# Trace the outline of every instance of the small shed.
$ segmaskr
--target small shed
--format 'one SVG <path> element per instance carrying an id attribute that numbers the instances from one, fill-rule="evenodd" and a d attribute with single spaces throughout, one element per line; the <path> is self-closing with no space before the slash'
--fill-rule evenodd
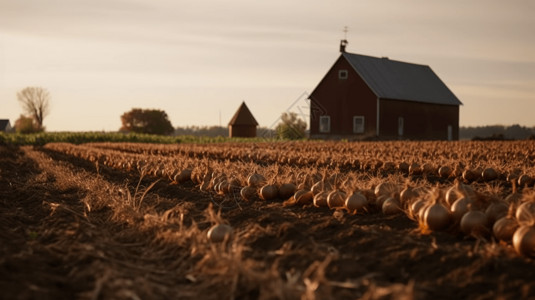
<path id="1" fill-rule="evenodd" d="M 386 57 L 375 57 L 344 52 L 347 41 L 343 40 L 340 47 L 341 54 L 334 64 L 310 95 L 311 105 L 310 134 L 311 138 L 330 139 L 344 138 L 351 139 L 407 139 L 430 140 L 457 140 L 459 136 L 459 106 L 463 104 L 429 66 L 393 60 Z"/>
<path id="2" fill-rule="evenodd" d="M 7 119 L 0 119 L 0 132 L 11 132 L 12 130 L 12 128 L 9 120 Z"/>
<path id="3" fill-rule="evenodd" d="M 229 137 L 256 137 L 256 130 L 258 123 L 250 111 L 244 101 L 242 103 L 232 118 L 229 123 Z"/>

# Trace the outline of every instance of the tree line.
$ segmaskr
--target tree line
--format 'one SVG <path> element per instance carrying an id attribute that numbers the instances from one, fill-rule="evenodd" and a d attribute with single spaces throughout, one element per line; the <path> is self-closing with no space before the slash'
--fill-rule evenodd
<path id="1" fill-rule="evenodd" d="M 462 140 L 514 140 L 535 139 L 535 127 L 527 127 L 516 124 L 511 126 L 495 125 L 482 126 L 468 127 L 460 127 L 459 132 L 459 138 Z"/>

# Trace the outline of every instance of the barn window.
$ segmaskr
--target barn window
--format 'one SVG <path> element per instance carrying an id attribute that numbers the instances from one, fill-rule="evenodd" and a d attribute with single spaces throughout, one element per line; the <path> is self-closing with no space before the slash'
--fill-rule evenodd
<path id="1" fill-rule="evenodd" d="M 339 79 L 347 79 L 348 77 L 348 71 L 344 69 L 345 70 L 339 70 L 338 75 Z"/>
<path id="2" fill-rule="evenodd" d="M 330 116 L 320 116 L 319 123 L 319 131 L 323 133 L 327 133 L 330 132 Z"/>
<path id="3" fill-rule="evenodd" d="M 403 117 L 399 117 L 398 120 L 398 134 L 399 136 L 403 136 L 404 132 L 404 119 Z"/>
<path id="4" fill-rule="evenodd" d="M 356 133 L 364 133 L 364 128 L 365 130 L 364 123 L 364 116 L 354 116 L 353 119 L 353 132 Z"/>

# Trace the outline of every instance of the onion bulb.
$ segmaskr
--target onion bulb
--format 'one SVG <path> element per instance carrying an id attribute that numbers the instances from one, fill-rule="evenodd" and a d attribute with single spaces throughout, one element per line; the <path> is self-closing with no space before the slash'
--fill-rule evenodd
<path id="1" fill-rule="evenodd" d="M 411 203 L 411 205 L 409 207 L 409 217 L 410 217 L 415 220 L 419 220 L 422 216 L 423 218 L 423 211 L 425 207 L 426 201 L 424 198 L 421 198 Z"/>
<path id="2" fill-rule="evenodd" d="M 471 235 L 476 237 L 481 236 L 488 234 L 488 219 L 485 213 L 481 211 L 477 210 L 471 210 L 464 214 L 460 222 L 460 228 L 462 232 L 468 235 Z"/>
<path id="3" fill-rule="evenodd" d="M 348 197 L 345 201 L 345 205 L 346 209 L 350 212 L 358 212 L 363 209 L 367 206 L 368 202 L 367 198 L 360 192 L 354 192 L 353 194 Z"/>
<path id="4" fill-rule="evenodd" d="M 245 186 L 247 187 L 243 187 L 240 191 L 240 194 L 243 199 L 247 201 L 250 201 L 255 199 L 257 193 L 257 189 L 251 186 Z"/>
<path id="5" fill-rule="evenodd" d="M 323 191 L 320 192 L 314 196 L 313 200 L 314 206 L 319 207 L 328 207 L 327 200 L 327 192 Z"/>
<path id="6" fill-rule="evenodd" d="M 231 226 L 224 224 L 217 224 L 210 228 L 207 233 L 207 236 L 210 241 L 214 243 L 218 243 L 222 242 L 226 239 L 230 238 L 232 236 L 232 232 L 233 230 Z"/>
<path id="7" fill-rule="evenodd" d="M 408 203 L 413 199 L 417 197 L 418 197 L 418 193 L 411 187 L 408 186 L 400 192 L 400 203 L 405 207 L 407 206 L 407 202 Z"/>
<path id="8" fill-rule="evenodd" d="M 293 197 L 294 197 L 295 203 L 301 205 L 305 205 L 313 203 L 313 199 L 314 197 L 313 192 L 302 189 L 297 191 L 296 191 Z"/>
<path id="9" fill-rule="evenodd" d="M 463 198 L 458 199 L 452 204 L 451 209 L 453 220 L 457 222 L 461 220 L 461 219 L 468 211 L 473 202 L 470 198 L 466 197 L 461 197 Z"/>
<path id="10" fill-rule="evenodd" d="M 532 183 L 532 179 L 529 175 L 525 174 L 519 176 L 517 182 L 519 187 L 522 187 L 530 185 Z"/>
<path id="11" fill-rule="evenodd" d="M 535 202 L 529 201 L 531 202 L 525 202 L 520 205 L 516 210 L 516 214 L 515 214 L 517 221 L 521 224 L 532 225 L 535 221 Z"/>
<path id="12" fill-rule="evenodd" d="M 256 173 L 250 175 L 247 180 L 248 185 L 254 187 L 259 187 L 263 186 L 266 182 L 266 180 L 264 176 L 260 174 Z"/>
<path id="13" fill-rule="evenodd" d="M 386 195 L 389 196 L 393 193 L 397 193 L 399 192 L 399 188 L 397 184 L 390 182 L 382 182 L 376 186 L 374 191 L 377 198 L 378 197 L 382 195 Z"/>
<path id="14" fill-rule="evenodd" d="M 423 221 L 426 226 L 431 230 L 436 231 L 446 229 L 450 224 L 451 217 L 448 209 L 443 205 L 437 202 L 425 208 L 423 215 Z"/>
<path id="15" fill-rule="evenodd" d="M 494 223 L 493 228 L 493 233 L 495 237 L 499 240 L 507 242 L 510 242 L 516 230 L 519 226 L 517 222 L 514 218 L 508 217 L 502 217 Z"/>
<path id="16" fill-rule="evenodd" d="M 498 220 L 499 219 L 507 215 L 509 209 L 508 205 L 504 202 L 500 200 L 501 201 L 496 201 L 490 204 L 485 211 L 485 213 L 489 219 L 489 223 L 492 224 Z"/>
<path id="17" fill-rule="evenodd" d="M 463 179 L 467 181 L 468 182 L 470 182 L 478 180 L 480 177 L 480 173 L 479 175 L 476 171 L 469 169 L 465 169 L 462 174 Z"/>
<path id="18" fill-rule="evenodd" d="M 346 196 L 344 192 L 337 190 L 333 190 L 335 191 L 330 192 L 327 197 L 327 204 L 329 208 L 334 208 L 343 207 L 345 203 L 345 200 Z"/>
<path id="19" fill-rule="evenodd" d="M 459 199 L 460 196 L 458 190 L 456 186 L 453 186 L 446 191 L 445 198 L 447 204 L 451 207 L 456 200 Z"/>
<path id="20" fill-rule="evenodd" d="M 401 213 L 402 211 L 400 202 L 396 199 L 392 197 L 389 197 L 383 202 L 382 209 L 383 214 L 388 215 L 392 215 Z"/>
<path id="21" fill-rule="evenodd" d="M 451 167 L 447 166 L 441 166 L 438 170 L 438 175 L 443 178 L 445 179 L 449 177 L 452 173 L 452 171 Z"/>
<path id="22" fill-rule="evenodd" d="M 279 196 L 283 199 L 287 199 L 293 196 L 297 189 L 296 185 L 292 183 L 284 183 L 286 184 L 282 184 L 279 188 Z"/>
<path id="23" fill-rule="evenodd" d="M 481 177 L 482 177 L 484 181 L 491 181 L 497 179 L 499 175 L 497 171 L 493 168 L 489 167 L 490 168 L 485 168 L 482 172 Z"/>
<path id="24" fill-rule="evenodd" d="M 189 181 L 191 178 L 192 170 L 190 169 L 183 169 L 181 172 L 176 174 L 173 179 L 177 182 L 179 183 L 183 183 Z"/>
<path id="25" fill-rule="evenodd" d="M 533 226 L 523 225 L 518 228 L 515 232 L 513 236 L 512 241 L 514 247 L 517 252 L 518 253 L 525 256 L 535 258 L 535 229 Z"/>
<path id="26" fill-rule="evenodd" d="M 259 194 L 261 199 L 264 200 L 271 200 L 275 199 L 278 195 L 278 189 L 275 185 L 269 184 L 268 185 L 264 185 L 260 190 Z"/>

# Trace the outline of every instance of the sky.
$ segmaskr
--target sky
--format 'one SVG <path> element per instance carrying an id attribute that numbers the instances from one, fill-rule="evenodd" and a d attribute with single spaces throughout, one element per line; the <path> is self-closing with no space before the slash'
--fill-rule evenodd
<path id="1" fill-rule="evenodd" d="M 460 0 L 440 1 L 418 0 L 293 0 L 250 1 L 246 0 L 0 0 L 0 119 L 7 118 L 13 124 L 23 111 L 16 97 L 17 92 L 28 86 L 44 87 L 51 93 L 50 112 L 44 121 L 47 131 L 117 131 L 121 125 L 120 116 L 133 108 L 160 109 L 167 113 L 173 126 L 226 126 L 243 100 L 262 127 L 273 127 L 285 110 L 306 114 L 306 96 L 312 91 L 339 56 L 339 41 L 344 38 L 343 28 L 347 26 L 348 52 L 429 65 L 463 103 L 460 109 L 460 126 L 511 125 L 535 126 L 535 0 Z"/>

